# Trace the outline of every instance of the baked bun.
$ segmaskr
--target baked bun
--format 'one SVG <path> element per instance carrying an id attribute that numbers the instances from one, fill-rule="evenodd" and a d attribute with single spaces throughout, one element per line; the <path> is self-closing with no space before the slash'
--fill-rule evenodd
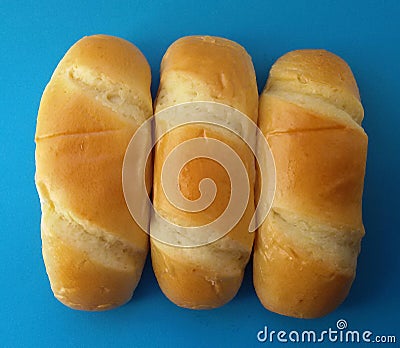
<path id="1" fill-rule="evenodd" d="M 260 98 L 259 113 L 259 125 L 271 148 L 276 167 L 276 191 L 272 208 L 266 220 L 258 230 L 254 251 L 254 283 L 257 294 L 264 306 L 272 311 L 285 315 L 303 318 L 320 317 L 335 309 L 347 296 L 355 275 L 357 259 L 360 249 L 360 242 L 364 234 L 361 205 L 367 149 L 367 136 L 360 124 L 364 115 L 356 82 L 348 65 L 338 56 L 323 50 L 301 50 L 291 52 L 283 56 L 273 65 L 265 88 Z"/>
<path id="2" fill-rule="evenodd" d="M 195 158 L 184 166 L 180 172 L 177 181 L 181 194 L 192 202 L 200 198 L 200 182 L 205 178 L 212 179 L 216 188 L 216 196 L 210 205 L 202 211 L 192 212 L 179 209 L 168 200 L 165 194 L 161 176 L 163 167 L 168 157 L 180 144 L 195 139 L 210 140 L 200 146 L 207 149 L 214 139 L 227 145 L 236 152 L 249 178 L 244 184 L 250 188 L 249 198 L 244 207 L 244 213 L 235 227 L 223 237 L 215 241 L 201 245 L 181 247 L 186 243 L 182 233 L 173 230 L 160 219 L 153 216 L 150 224 L 152 264 L 159 284 L 166 297 L 179 306 L 195 309 L 206 309 L 218 307 L 226 303 L 234 297 L 241 284 L 245 267 L 249 259 L 253 243 L 254 233 L 249 233 L 249 224 L 254 212 L 254 191 L 255 169 L 253 153 L 241 138 L 250 136 L 241 127 L 247 123 L 242 119 L 228 119 L 224 122 L 233 129 L 238 129 L 239 136 L 228 130 L 216 125 L 199 123 L 181 126 L 172 130 L 162 137 L 156 146 L 155 155 L 153 203 L 155 208 L 163 218 L 179 226 L 188 227 L 203 226 L 216 220 L 226 210 L 231 194 L 231 176 L 218 161 L 208 158 Z M 255 74 L 251 59 L 243 47 L 227 39 L 205 36 L 183 37 L 170 46 L 162 60 L 160 85 L 155 105 L 156 115 L 170 107 L 189 102 L 216 102 L 237 109 L 253 121 L 257 123 L 258 95 Z M 172 119 L 161 120 L 156 117 L 156 135 L 173 123 Z M 165 243 L 163 235 L 176 232 L 176 239 L 174 243 Z M 218 111 L 214 120 L 225 117 Z M 191 120 L 189 114 L 187 121 Z"/>
<path id="3" fill-rule="evenodd" d="M 39 109 L 35 139 L 36 143 L 36 174 L 35 179 L 40 198 L 42 213 L 41 228 L 43 256 L 53 292 L 56 298 L 71 308 L 86 310 L 105 310 L 121 305 L 129 300 L 140 278 L 148 249 L 148 235 L 140 229 L 131 216 L 124 200 L 122 185 L 122 168 L 125 151 L 132 136 L 141 123 L 152 115 L 152 102 L 150 92 L 151 75 L 149 66 L 143 54 L 133 45 L 122 39 L 101 34 L 81 39 L 71 47 L 57 67 L 43 94 Z M 147 181 L 151 180 L 149 171 Z"/>

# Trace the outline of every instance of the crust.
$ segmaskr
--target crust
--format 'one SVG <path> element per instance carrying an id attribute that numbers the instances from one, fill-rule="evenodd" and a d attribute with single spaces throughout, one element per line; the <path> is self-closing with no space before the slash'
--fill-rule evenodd
<path id="1" fill-rule="evenodd" d="M 77 238 L 73 239 L 69 236 L 65 236 L 66 231 L 72 235 L 77 234 L 74 227 L 66 221 L 61 219 L 51 210 L 44 208 L 42 223 L 42 252 L 54 296 L 64 304 L 74 309 L 94 311 L 108 310 L 121 305 L 129 301 L 140 278 L 145 259 L 145 252 L 118 250 L 109 257 L 116 258 L 122 258 L 122 264 L 114 264 L 117 261 L 105 262 L 104 255 L 99 255 L 99 248 L 93 248 L 92 243 L 99 245 L 105 254 L 112 246 L 96 241 L 95 237 L 87 236 L 84 243 Z M 126 251 L 131 254 L 125 256 Z"/>
<path id="2" fill-rule="evenodd" d="M 266 221 L 258 232 L 255 243 L 253 265 L 255 290 L 262 304 L 268 309 L 277 313 L 289 316 L 303 318 L 314 318 L 326 315 L 342 303 L 348 293 L 355 275 L 354 268 L 341 269 L 323 259 L 317 259 L 305 250 L 298 247 L 296 241 L 287 237 L 284 230 L 280 230 L 278 226 Z"/>
<path id="3" fill-rule="evenodd" d="M 243 276 L 243 272 L 251 252 L 254 236 L 248 232 L 249 223 L 254 211 L 254 192 L 255 169 L 253 155 L 243 142 L 228 131 L 221 131 L 218 127 L 193 125 L 180 127 L 162 138 L 156 146 L 154 176 L 154 194 L 153 201 L 156 209 L 166 218 L 181 226 L 195 226 L 212 222 L 226 209 L 230 196 L 230 181 L 226 172 L 220 165 L 208 159 L 196 159 L 188 163 L 181 172 L 179 179 L 179 186 L 182 194 L 188 199 L 193 200 L 199 197 L 199 182 L 204 178 L 211 178 L 217 186 L 217 195 L 209 208 L 197 213 L 190 213 L 178 210 L 169 203 L 162 191 L 161 182 L 161 169 L 165 159 L 171 150 L 183 141 L 198 137 L 218 139 L 230 145 L 240 157 L 248 172 L 250 188 L 250 196 L 246 211 L 242 219 L 227 236 L 211 244 L 191 249 L 168 246 L 151 238 L 153 268 L 161 288 L 168 298 L 179 306 L 197 309 L 218 307 L 232 299 L 239 289 Z M 226 104 L 239 110 L 256 122 L 258 97 L 254 70 L 249 56 L 240 45 L 222 38 L 204 36 L 184 37 L 173 43 L 167 51 L 162 62 L 160 87 L 156 103 L 156 111 L 184 102 L 197 101 L 214 101 Z M 153 223 L 151 227 L 151 234 L 156 229 L 162 229 L 161 225 Z"/>
<path id="4" fill-rule="evenodd" d="M 161 289 L 166 296 L 170 300 L 178 306 L 193 309 L 210 309 L 219 307 L 230 301 L 236 294 L 240 287 L 243 277 L 243 269 L 236 272 L 229 271 L 223 272 L 220 270 L 209 268 L 205 268 L 204 265 L 187 260 L 178 253 L 178 257 L 171 257 L 164 250 L 162 251 L 158 248 L 159 244 L 153 240 L 151 250 L 153 269 Z"/>
<path id="5" fill-rule="evenodd" d="M 260 125 L 261 130 L 266 136 L 275 160 L 277 179 L 277 188 L 274 199 L 273 208 L 286 210 L 296 215 L 304 217 L 311 223 L 322 223 L 340 228 L 344 226 L 359 230 L 362 226 L 361 202 L 363 189 L 368 137 L 362 128 L 356 125 L 352 127 L 330 119 L 284 100 L 266 95 L 262 105 Z M 268 118 L 267 124 L 263 123 Z"/>
<path id="6" fill-rule="evenodd" d="M 188 36 L 175 41 L 168 49 L 162 60 L 160 87 L 156 102 L 156 112 L 168 106 L 190 101 L 217 101 L 231 106 L 239 110 L 256 122 L 258 115 L 258 94 L 254 69 L 251 59 L 243 47 L 232 41 L 223 38 L 207 36 Z M 183 83 L 183 88 L 179 85 Z"/>
<path id="7" fill-rule="evenodd" d="M 254 283 L 257 294 L 265 307 L 277 313 L 297 317 L 311 318 L 325 315 L 338 306 L 346 297 L 353 281 L 361 239 L 364 234 L 361 206 L 368 138 L 360 124 L 363 116 L 363 112 L 356 83 L 349 67 L 343 60 L 329 52 L 321 50 L 304 50 L 287 53 L 273 65 L 265 90 L 260 99 L 259 124 L 270 145 L 276 165 L 276 191 L 271 213 L 258 231 L 254 251 Z"/>
<path id="8" fill-rule="evenodd" d="M 359 91 L 351 69 L 344 60 L 332 53 L 324 50 L 313 50 L 300 50 L 289 52 L 277 60 L 271 69 L 266 86 L 266 91 L 272 91 L 276 89 L 283 89 L 287 91 L 320 98 L 337 107 L 346 111 L 357 123 L 361 123 L 364 113 L 360 100 Z"/>
<path id="9" fill-rule="evenodd" d="M 36 143 L 36 174 L 35 179 L 41 201 L 43 217 L 42 228 L 47 234 L 42 233 L 44 259 L 51 284 L 57 298 L 73 308 L 95 310 L 112 308 L 129 300 L 139 279 L 148 248 L 148 236 L 136 224 L 129 212 L 124 199 L 122 187 L 122 168 L 125 151 L 132 136 L 141 123 L 152 114 L 150 87 L 150 67 L 142 54 L 135 46 L 124 40 L 106 35 L 96 35 L 83 38 L 71 47 L 59 64 L 43 94 L 39 110 L 35 139 Z M 65 221 L 62 229 L 51 227 L 51 218 L 44 213 L 49 205 L 54 210 L 55 218 Z M 128 250 L 134 256 L 115 267 L 109 265 L 121 257 L 122 250 Z M 107 260 L 102 257 L 107 254 L 110 243 L 123 246 Z M 71 238 L 81 242 L 71 247 Z M 73 231 L 76 224 L 80 226 L 79 233 Z M 94 242 L 95 250 L 91 249 Z"/>

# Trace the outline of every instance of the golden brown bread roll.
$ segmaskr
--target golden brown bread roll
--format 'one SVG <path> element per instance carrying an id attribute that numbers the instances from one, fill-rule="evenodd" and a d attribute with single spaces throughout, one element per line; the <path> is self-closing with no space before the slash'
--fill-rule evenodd
<path id="1" fill-rule="evenodd" d="M 363 111 L 356 82 L 348 65 L 338 56 L 323 50 L 298 50 L 284 55 L 273 65 L 265 88 L 260 98 L 259 113 L 259 125 L 271 148 L 276 163 L 276 192 L 272 208 L 267 218 L 258 231 L 254 251 L 254 284 L 258 296 L 265 307 L 275 312 L 289 316 L 309 318 L 323 316 L 337 307 L 346 298 L 354 278 L 361 240 L 364 234 L 361 205 L 367 148 L 367 136 L 362 127 Z"/>
<path id="2" fill-rule="evenodd" d="M 194 309 L 205 309 L 221 306 L 233 298 L 241 285 L 244 269 L 249 259 L 253 242 L 253 234 L 248 231 L 250 220 L 254 212 L 254 190 L 255 167 L 253 153 L 239 137 L 231 132 L 218 126 L 207 124 L 193 124 L 182 126 L 171 131 L 158 142 L 155 151 L 154 182 L 153 201 L 155 209 L 166 219 L 180 226 L 188 227 L 205 225 L 215 220 L 226 208 L 231 194 L 230 175 L 219 163 L 208 158 L 196 158 L 186 164 L 179 173 L 178 184 L 183 197 L 193 201 L 200 197 L 199 185 L 202 178 L 210 178 L 216 185 L 216 195 L 210 206 L 199 212 L 189 212 L 178 209 L 167 198 L 163 189 L 161 177 L 162 168 L 168 156 L 179 144 L 192 139 L 216 139 L 230 146 L 240 157 L 241 162 L 247 171 L 250 194 L 244 214 L 237 225 L 224 237 L 209 244 L 196 247 L 181 247 L 165 243 L 154 235 L 160 236 L 170 228 L 153 215 L 150 223 L 152 263 L 159 285 L 166 296 L 177 305 Z M 221 103 L 237 109 L 245 114 L 253 121 L 257 121 L 258 96 L 254 69 L 250 58 L 243 47 L 229 40 L 216 37 L 195 36 L 181 38 L 169 47 L 162 61 L 161 68 L 161 81 L 155 106 L 156 114 L 166 108 L 186 102 L 209 101 Z M 156 133 L 165 126 L 156 118 Z M 176 244 L 184 243 L 182 237 L 178 233 Z M 230 126 L 240 129 L 242 122 Z"/>
<path id="3" fill-rule="evenodd" d="M 43 94 L 38 115 L 36 135 L 36 174 L 35 179 L 41 202 L 42 214 L 41 228 L 43 256 L 54 296 L 69 307 L 85 310 L 105 310 L 121 305 L 129 300 L 140 278 L 148 248 L 148 235 L 137 226 L 127 208 L 122 191 L 122 167 L 125 151 L 133 134 L 140 124 L 152 115 L 152 104 L 150 92 L 151 75 L 149 66 L 145 58 L 137 48 L 125 40 L 105 35 L 96 35 L 83 38 L 70 48 L 57 67 Z"/>

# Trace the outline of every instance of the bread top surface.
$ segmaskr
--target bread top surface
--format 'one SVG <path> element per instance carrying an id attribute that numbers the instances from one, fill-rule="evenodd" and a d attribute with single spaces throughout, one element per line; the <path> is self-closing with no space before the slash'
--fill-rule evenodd
<path id="1" fill-rule="evenodd" d="M 86 310 L 102 310 L 112 308 L 122 304 L 131 298 L 132 292 L 140 278 L 141 271 L 145 260 L 146 253 L 134 250 L 117 238 L 100 230 L 87 232 L 84 227 L 75 222 L 65 218 L 60 214 L 49 204 L 42 204 L 42 213 L 41 235 L 43 243 L 42 249 L 48 275 L 51 281 L 51 286 L 55 296 L 66 305 L 74 308 Z"/>
<path id="2" fill-rule="evenodd" d="M 206 36 L 188 36 L 175 41 L 168 49 L 162 60 L 160 86 L 156 103 L 156 112 L 172 105 L 190 101 L 213 101 L 222 103 L 233 107 L 245 114 L 256 123 L 258 115 L 257 109 L 258 101 L 258 94 L 255 73 L 251 58 L 242 46 L 225 38 Z"/>
<path id="3" fill-rule="evenodd" d="M 356 229 L 361 230 L 362 226 L 361 204 L 363 188 L 367 146 L 367 136 L 361 128 L 342 125 L 297 105 L 285 102 L 281 99 L 267 96 L 262 113 L 269 120 L 260 127 L 267 138 L 273 154 L 277 173 L 277 185 L 273 205 L 273 209 L 284 210 L 298 216 L 302 216 L 311 223 L 326 224 L 339 228 Z"/>
<path id="4" fill-rule="evenodd" d="M 269 142 L 275 161 L 277 178 L 275 194 L 271 214 L 280 218 L 266 220 L 268 224 L 275 224 L 292 242 L 314 259 L 322 258 L 325 262 L 333 264 L 336 269 L 354 269 L 360 240 L 364 233 L 361 205 L 365 170 L 368 138 L 360 124 L 363 116 L 363 112 L 356 83 L 349 67 L 342 59 L 329 52 L 321 50 L 305 50 L 291 52 L 281 57 L 273 66 L 265 89 L 260 98 L 260 113 L 259 126 Z M 259 233 L 267 233 L 267 226 L 262 226 Z"/>
<path id="5" fill-rule="evenodd" d="M 221 164 L 214 160 L 207 158 L 195 158 L 184 166 L 180 172 L 177 181 L 181 194 L 187 199 L 193 201 L 200 198 L 200 182 L 206 178 L 211 179 L 215 185 L 216 191 L 215 197 L 207 208 L 198 212 L 185 211 L 174 206 L 168 199 L 164 192 L 161 180 L 155 180 L 153 190 L 155 207 L 161 216 L 177 225 L 190 227 L 206 225 L 214 221 L 223 214 L 226 209 L 233 209 L 228 206 L 230 199 L 237 199 L 232 197 L 231 174 Z M 221 134 L 221 130 L 217 130 L 213 128 L 201 128 L 197 125 L 187 125 L 169 132 L 156 146 L 157 154 L 155 158 L 154 171 L 156 176 L 161 173 L 162 167 L 172 150 L 181 143 L 194 138 L 211 139 L 219 140 L 233 149 L 240 159 L 240 166 L 243 166 L 248 174 L 248 181 L 242 185 L 247 185 L 250 189 L 246 211 L 243 217 L 244 223 L 240 228 L 235 228 L 230 232 L 228 237 L 234 239 L 245 248 L 251 248 L 253 237 L 248 231 L 248 227 L 254 207 L 254 195 L 253 190 L 255 178 L 255 172 L 253 154 L 236 135 L 227 131 Z M 235 167 L 237 172 L 241 169 Z"/>
<path id="6" fill-rule="evenodd" d="M 69 50 L 60 62 L 44 92 L 39 109 L 36 137 L 36 181 L 40 197 L 43 203 L 52 205 L 58 214 L 82 226 L 87 232 L 97 235 L 100 231 L 111 234 L 141 251 L 147 248 L 147 236 L 136 224 L 129 212 L 124 199 L 122 187 L 122 168 L 125 151 L 132 136 L 140 124 L 152 114 L 150 87 L 151 77 L 149 65 L 139 50 L 130 43 L 122 39 L 103 35 L 82 38 Z"/>
<path id="7" fill-rule="evenodd" d="M 298 50 L 287 53 L 277 60 L 271 69 L 265 90 L 265 92 L 281 91 L 281 92 L 298 94 L 312 97 L 317 104 L 324 102 L 348 114 L 349 117 L 360 125 L 364 115 L 364 112 L 360 100 L 359 91 L 351 69 L 343 59 L 332 53 L 325 50 L 317 50 L 309 49 L 307 50 Z M 314 103 L 310 100 L 305 102 L 307 108 L 312 108 Z"/>
<path id="8" fill-rule="evenodd" d="M 179 176 L 179 186 L 182 193 L 187 199 L 197 199 L 199 195 L 199 182 L 205 178 L 211 178 L 216 185 L 217 191 L 216 196 L 210 207 L 199 213 L 189 213 L 175 209 L 168 201 L 163 192 L 160 180 L 162 166 L 169 153 L 180 143 L 192 138 L 217 139 L 229 145 L 239 156 L 249 176 L 250 195 L 247 207 L 241 220 L 224 238 L 203 247 L 193 248 L 177 248 L 152 240 L 168 257 L 176 262 L 185 262 L 199 269 L 220 271 L 235 274 L 239 277 L 250 254 L 254 237 L 248 230 L 251 218 L 254 212 L 254 196 L 253 192 L 255 172 L 254 157 L 251 151 L 241 139 L 232 132 L 217 126 L 200 124 L 180 126 L 166 135 L 157 143 L 154 172 L 154 205 L 158 211 L 169 220 L 183 226 L 196 226 L 211 222 L 223 212 L 229 202 L 231 186 L 228 173 L 217 162 L 203 158 L 197 158 L 188 163 L 182 170 Z M 212 101 L 228 105 L 240 111 L 256 123 L 258 115 L 258 94 L 254 69 L 250 57 L 240 45 L 223 38 L 203 36 L 194 36 L 179 39 L 169 47 L 162 61 L 160 86 L 155 106 L 156 112 L 177 104 L 196 101 Z M 152 229 L 161 229 L 166 227 L 152 219 Z M 241 129 L 241 125 L 234 124 L 232 129 Z"/>
<path id="9" fill-rule="evenodd" d="M 325 315 L 338 306 L 346 297 L 354 277 L 355 258 L 354 254 L 358 253 L 358 249 L 346 248 L 335 243 L 334 239 L 339 239 L 334 235 L 318 244 L 313 243 L 312 248 L 305 246 L 303 238 L 294 237 L 289 233 L 305 233 L 302 231 L 296 230 L 293 225 L 279 222 L 277 217 L 272 213 L 266 218 L 270 221 L 262 226 L 269 230 L 257 234 L 253 259 L 254 275 L 254 285 L 258 296 L 265 307 L 272 311 L 285 315 L 303 318 L 313 318 Z M 350 241 L 349 236 L 343 235 L 345 241 Z M 308 237 L 311 239 L 318 236 L 314 233 Z M 341 257 L 337 257 L 338 250 Z"/>
<path id="10" fill-rule="evenodd" d="M 70 48 L 56 68 L 48 85 L 47 85 L 40 104 L 36 133 L 35 139 L 54 136 L 81 133 L 86 133 L 119 129 L 127 126 L 136 127 L 152 114 L 152 104 L 150 92 L 151 74 L 149 65 L 140 50 L 126 40 L 106 35 L 96 35 L 82 38 Z"/>

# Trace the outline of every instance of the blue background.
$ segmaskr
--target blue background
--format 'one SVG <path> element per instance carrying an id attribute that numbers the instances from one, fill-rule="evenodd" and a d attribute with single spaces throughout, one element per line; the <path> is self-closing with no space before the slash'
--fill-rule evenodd
<path id="1" fill-rule="evenodd" d="M 400 118 L 399 114 L 400 46 L 400 1 L 265 1 L 257 3 L 232 1 L 216 4 L 210 1 L 139 2 L 88 1 L 84 4 L 55 1 L 4 1 L 0 1 L 0 67 L 1 85 L 0 111 L 1 210 L 0 257 L 0 346 L 44 345 L 75 346 L 188 346 L 257 346 L 256 333 L 266 325 L 274 330 L 323 330 L 335 326 L 337 319 L 346 319 L 351 329 L 370 330 L 377 334 L 393 334 L 400 342 L 400 291 L 399 232 Z M 153 92 L 157 90 L 160 62 L 164 52 L 173 41 L 184 35 L 205 34 L 224 36 L 242 44 L 252 56 L 260 90 L 264 84 L 270 67 L 277 58 L 288 51 L 300 48 L 325 48 L 343 57 L 350 65 L 358 81 L 366 116 L 363 124 L 369 136 L 369 147 L 363 206 L 366 235 L 363 241 L 357 276 L 349 296 L 341 307 L 323 319 L 305 320 L 287 318 L 267 311 L 260 304 L 252 287 L 251 270 L 249 266 L 242 287 L 234 300 L 222 308 L 210 311 L 191 311 L 176 307 L 163 296 L 153 275 L 151 265 L 147 262 L 142 279 L 131 302 L 116 310 L 100 313 L 88 313 L 70 310 L 59 303 L 52 295 L 42 259 L 39 225 L 40 207 L 34 184 L 34 138 L 37 110 L 42 92 L 56 65 L 68 48 L 83 36 L 96 33 L 110 34 L 128 39 L 141 49 L 151 64 L 153 76 Z"/>

